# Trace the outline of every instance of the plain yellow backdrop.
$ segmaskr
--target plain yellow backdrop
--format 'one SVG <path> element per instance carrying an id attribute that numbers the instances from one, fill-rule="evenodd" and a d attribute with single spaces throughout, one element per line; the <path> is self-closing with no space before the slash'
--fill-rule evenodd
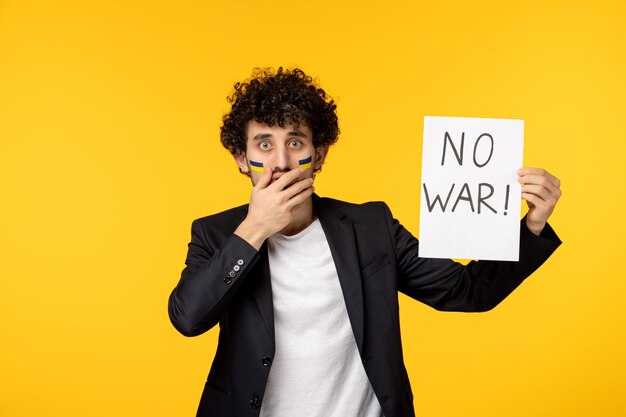
<path id="1" fill-rule="evenodd" d="M 548 262 L 495 310 L 481 314 L 441 313 L 401 296 L 404 353 L 413 388 L 417 415 L 422 417 L 559 416 L 626 416 L 624 221 L 626 86 L 626 2 L 528 1 L 238 2 L 196 1 L 0 1 L 0 415 L 4 417 L 41 416 L 193 416 L 214 353 L 218 328 L 193 339 L 176 333 L 167 316 L 167 297 L 181 276 L 192 220 L 248 201 L 250 186 L 219 142 L 219 127 L 233 83 L 249 76 L 254 66 L 299 66 L 316 77 L 338 104 L 341 135 L 315 185 L 319 194 L 356 202 L 384 199 L 404 225 L 418 236 L 421 142 L 424 115 L 510 118 L 525 119 L 525 166 L 542 166 L 562 179 L 563 196 L 550 222 L 564 242 Z"/>

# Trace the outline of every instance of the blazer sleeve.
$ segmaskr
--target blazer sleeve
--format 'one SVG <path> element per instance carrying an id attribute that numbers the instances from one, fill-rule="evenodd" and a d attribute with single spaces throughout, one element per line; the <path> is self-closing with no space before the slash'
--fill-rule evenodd
<path id="1" fill-rule="evenodd" d="M 392 215 L 388 207 L 384 204 L 388 226 L 395 250 L 398 273 L 398 290 L 438 310 L 448 311 L 478 312 L 493 309 L 541 265 L 545 262 L 562 242 L 548 223 L 538 237 L 526 227 L 525 218 L 521 220 L 519 261 L 471 261 L 466 265 L 447 259 L 423 258 L 419 257 L 419 241 L 401 225 Z"/>
<path id="2" fill-rule="evenodd" d="M 221 315 L 241 286 L 247 273 L 254 265 L 258 258 L 258 253 L 255 248 L 234 233 L 221 238 L 212 237 L 207 234 L 201 218 L 193 221 L 191 231 L 191 241 L 188 245 L 188 251 L 185 263 L 186 267 L 182 271 L 180 280 L 170 295 L 168 302 L 168 311 L 170 320 L 176 329 L 185 336 L 195 336 L 205 332 L 217 324 Z"/>

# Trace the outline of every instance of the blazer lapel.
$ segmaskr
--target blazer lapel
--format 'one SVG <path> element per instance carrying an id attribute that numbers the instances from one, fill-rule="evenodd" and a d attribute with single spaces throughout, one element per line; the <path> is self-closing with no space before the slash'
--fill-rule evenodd
<path id="1" fill-rule="evenodd" d="M 363 300 L 361 279 L 358 254 L 355 237 L 354 225 L 343 213 L 330 207 L 329 204 L 314 194 L 313 198 L 314 210 L 319 219 L 326 236 L 337 271 L 348 314 L 359 352 L 362 353 L 364 318 Z"/>
<path id="2" fill-rule="evenodd" d="M 260 258 L 255 268 L 258 268 L 258 280 L 253 291 L 254 296 L 266 328 L 273 344 L 275 339 L 274 320 L 272 295 L 269 262 L 266 243 L 264 243 L 259 251 Z"/>

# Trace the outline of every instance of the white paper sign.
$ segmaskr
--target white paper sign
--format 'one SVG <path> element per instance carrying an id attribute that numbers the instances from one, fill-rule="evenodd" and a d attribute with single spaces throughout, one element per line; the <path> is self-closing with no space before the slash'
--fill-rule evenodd
<path id="1" fill-rule="evenodd" d="M 419 253 L 420 257 L 500 260 L 517 261 L 519 256 L 519 241 L 521 198 L 521 186 L 518 182 L 517 170 L 522 167 L 524 120 L 425 116 L 424 124 L 420 217 L 420 237 Z"/>

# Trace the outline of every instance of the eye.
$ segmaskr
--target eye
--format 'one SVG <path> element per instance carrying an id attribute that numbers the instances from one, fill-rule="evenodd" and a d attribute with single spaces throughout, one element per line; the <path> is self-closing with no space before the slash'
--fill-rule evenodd
<path id="1" fill-rule="evenodd" d="M 299 140 L 292 140 L 289 144 L 290 147 L 292 148 L 296 148 L 296 149 L 301 147 L 302 146 L 302 142 Z"/>
<path id="2" fill-rule="evenodd" d="M 258 146 L 259 146 L 259 148 L 263 150 L 267 150 L 271 148 L 271 144 L 269 142 L 265 141 L 266 142 L 260 142 Z"/>

